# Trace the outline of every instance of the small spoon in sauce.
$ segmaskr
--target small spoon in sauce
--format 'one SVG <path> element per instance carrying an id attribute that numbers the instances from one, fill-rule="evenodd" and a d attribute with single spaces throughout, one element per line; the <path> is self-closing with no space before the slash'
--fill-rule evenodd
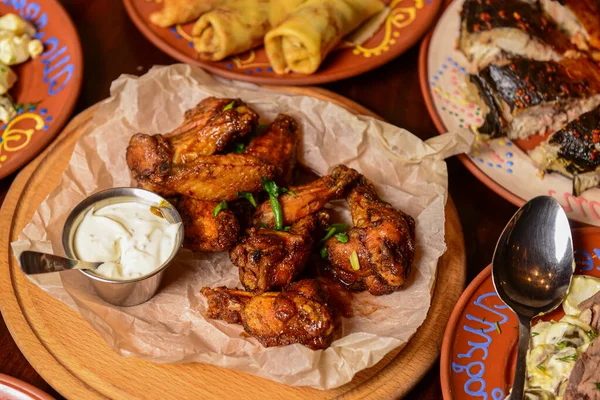
<path id="1" fill-rule="evenodd" d="M 559 306 L 566 296 L 575 269 L 572 239 L 568 218 L 559 203 L 550 196 L 540 196 L 532 199 L 517 211 L 503 231 L 496 247 L 492 263 L 492 275 L 494 286 L 498 295 L 510 309 L 514 311 L 519 321 L 519 333 L 517 363 L 510 400 L 522 400 L 526 375 L 526 357 L 530 339 L 531 322 L 534 317 L 552 310 Z"/>
<path id="2" fill-rule="evenodd" d="M 95 270 L 105 262 L 89 262 L 67 258 L 55 255 L 32 251 L 24 251 L 19 255 L 20 266 L 24 273 L 28 275 L 57 272 L 74 269 L 91 270 Z"/>

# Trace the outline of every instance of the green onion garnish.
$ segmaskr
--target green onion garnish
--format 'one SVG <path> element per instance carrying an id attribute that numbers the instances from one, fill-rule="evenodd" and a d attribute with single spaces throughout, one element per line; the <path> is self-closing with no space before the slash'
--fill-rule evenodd
<path id="1" fill-rule="evenodd" d="M 228 205 L 226 201 L 222 201 L 218 203 L 218 205 L 214 208 L 213 213 L 214 217 L 216 218 L 219 213 L 223 210 L 228 209 Z"/>
<path id="2" fill-rule="evenodd" d="M 244 198 L 250 202 L 254 207 L 255 208 L 257 207 L 257 203 L 252 193 L 240 191 L 241 192 L 237 192 L 237 197 L 242 198 Z"/>
<path id="3" fill-rule="evenodd" d="M 352 269 L 356 271 L 359 270 L 360 270 L 360 265 L 358 257 L 356 250 L 354 251 L 353 251 L 350 257 L 350 261 Z"/>

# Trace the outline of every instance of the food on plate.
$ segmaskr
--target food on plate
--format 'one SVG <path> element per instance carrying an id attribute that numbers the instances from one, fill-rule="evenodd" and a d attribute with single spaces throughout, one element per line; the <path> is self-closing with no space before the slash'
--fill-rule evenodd
<path id="1" fill-rule="evenodd" d="M 595 339 L 598 335 L 598 314 L 600 310 L 600 296 L 597 292 L 600 288 L 600 280 L 591 277 L 575 275 L 571 284 L 568 295 L 563 304 L 563 308 L 566 315 L 558 321 L 540 321 L 531 328 L 531 342 L 527 357 L 527 376 L 525 390 L 528 399 L 575 399 L 596 398 L 577 395 L 582 386 L 582 379 L 587 378 L 597 373 L 597 364 L 600 360 L 596 359 L 592 363 L 588 362 L 591 358 L 597 358 L 597 348 Z M 592 385 L 592 389 L 597 391 L 596 387 Z M 584 382 L 583 387 L 584 392 L 586 387 Z"/>
<path id="2" fill-rule="evenodd" d="M 545 61 L 552 60 L 559 61 L 567 51 L 574 49 L 568 38 L 554 23 L 541 13 L 535 3 L 519 0 L 466 0 L 461 11 L 461 24 L 459 42 L 459 48 L 477 71 L 492 62 L 519 57 Z"/>
<path id="3" fill-rule="evenodd" d="M 300 5 L 306 2 L 308 0 L 273 0 L 270 5 L 269 12 L 269 21 L 271 26 L 275 27 L 278 25 L 290 14 Z"/>
<path id="4" fill-rule="evenodd" d="M 163 8 L 159 11 L 152 13 L 149 18 L 152 23 L 161 27 L 168 27 L 173 25 L 186 23 L 195 20 L 224 1 L 222 0 L 164 0 Z"/>
<path id="5" fill-rule="evenodd" d="M 332 340 L 335 326 L 335 311 L 328 303 L 329 294 L 327 290 L 318 280 L 306 279 L 291 284 L 281 292 L 269 292 L 254 296 L 248 292 L 223 288 L 203 288 L 202 293 L 208 298 L 208 309 L 207 314 L 209 318 L 222 320 L 229 323 L 241 324 L 247 333 L 254 337 L 265 347 L 286 345 L 300 343 L 314 350 L 322 349 L 328 347 Z"/>
<path id="6" fill-rule="evenodd" d="M 239 54 L 261 45 L 265 35 L 270 28 L 269 19 L 269 7 L 271 0 L 238 0 L 227 2 L 202 15 L 194 25 L 192 32 L 194 47 L 198 53 L 200 58 L 215 61 L 221 60 L 229 56 Z"/>
<path id="7" fill-rule="evenodd" d="M 572 121 L 561 129 L 552 134 L 549 138 L 530 153 L 532 160 L 544 171 L 554 171 L 573 179 L 573 192 L 577 197 L 586 190 L 600 185 L 600 106 L 596 108 L 580 116 Z"/>
<path id="8" fill-rule="evenodd" d="M 600 17 L 600 4 L 595 0 L 540 0 L 540 5 L 544 12 L 548 14 L 558 25 L 563 31 L 567 33 L 571 40 L 579 49 L 586 50 L 590 50 L 595 59 L 600 59 Z"/>
<path id="9" fill-rule="evenodd" d="M 114 280 L 127 280 L 139 278 L 150 274 L 162 265 L 175 251 L 176 240 L 179 229 L 179 223 L 170 223 L 162 215 L 158 209 L 136 202 L 123 202 L 105 206 L 97 209 L 92 209 L 86 213 L 74 234 L 74 248 L 77 258 L 85 261 L 104 262 L 95 272 L 97 275 Z"/>
<path id="10" fill-rule="evenodd" d="M 185 235 L 184 240 L 184 246 L 193 251 L 213 252 L 218 251 L 227 251 L 235 245 L 238 239 L 240 228 L 238 220 L 233 212 L 228 209 L 221 209 L 215 216 L 215 211 L 219 206 L 219 202 L 215 201 L 200 201 L 187 196 L 182 196 L 171 200 L 171 201 L 180 214 L 183 222 Z"/>
<path id="11" fill-rule="evenodd" d="M 300 73 L 309 74 L 316 72 L 326 55 L 337 46 L 343 37 L 357 28 L 370 17 L 384 9 L 385 5 L 380 0 L 309 0 L 299 6 L 278 25 L 267 33 L 264 41 L 267 54 L 273 70 L 280 75 L 291 71 Z"/>
<path id="12" fill-rule="evenodd" d="M 15 14 L 9 13 L 0 17 L 0 121 L 7 123 L 16 115 L 19 105 L 15 104 L 8 92 L 13 86 L 17 80 L 17 76 L 9 66 L 20 64 L 30 59 L 34 59 L 40 55 L 43 51 L 43 46 L 40 40 L 34 39 L 37 30 L 28 22 Z"/>
<path id="13" fill-rule="evenodd" d="M 283 288 L 289 285 L 305 267 L 311 253 L 314 243 L 312 236 L 318 227 L 327 225 L 330 216 L 324 209 L 302 218 L 295 222 L 285 230 L 278 230 L 266 228 L 251 228 L 248 232 L 248 236 L 244 237 L 230 252 L 231 262 L 239 268 L 240 281 L 246 290 L 256 293 L 262 293 L 270 290 Z"/>
<path id="14" fill-rule="evenodd" d="M 558 62 L 552 61 L 538 61 L 526 59 L 516 59 L 504 64 L 492 64 L 480 71 L 478 75 L 471 75 L 470 80 L 477 89 L 474 94 L 478 96 L 486 114 L 484 124 L 478 128 L 478 132 L 492 138 L 507 136 L 511 139 L 521 139 L 536 134 L 542 134 L 555 131 L 584 113 L 590 111 L 600 104 L 600 70 L 596 64 L 585 58 L 565 59 Z"/>
<path id="15" fill-rule="evenodd" d="M 353 290 L 367 290 L 374 295 L 390 294 L 404 285 L 410 271 L 415 251 L 414 239 L 415 233 L 414 219 L 381 200 L 372 184 L 361 176 L 348 191 L 347 198 L 351 213 L 354 227 L 348 231 L 344 238 L 332 237 L 325 242 L 327 259 L 336 278 Z"/>
<path id="16" fill-rule="evenodd" d="M 331 173 L 305 185 L 290 188 L 291 193 L 284 193 L 278 199 L 281 206 L 281 219 L 280 223 L 287 226 L 323 208 L 329 201 L 340 198 L 344 195 L 346 188 L 357 179 L 359 174 L 353 169 L 340 165 L 334 169 Z M 258 207 L 253 219 L 254 226 L 260 226 L 261 224 L 268 227 L 272 227 L 276 226 L 278 217 L 273 210 L 270 201 L 266 201 Z"/>

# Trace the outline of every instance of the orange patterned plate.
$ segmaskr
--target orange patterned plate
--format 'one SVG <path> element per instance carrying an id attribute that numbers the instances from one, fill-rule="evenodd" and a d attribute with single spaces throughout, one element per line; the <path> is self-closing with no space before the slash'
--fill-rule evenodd
<path id="1" fill-rule="evenodd" d="M 354 76 L 381 66 L 401 54 L 418 41 L 434 20 L 444 0 L 383 0 L 389 7 L 391 11 L 386 21 L 372 38 L 362 45 L 333 51 L 326 59 L 317 72 L 311 75 L 297 74 L 277 75 L 271 69 L 264 49 L 261 47 L 247 53 L 218 62 L 203 61 L 198 58 L 191 41 L 190 33 L 194 22 L 169 28 L 161 28 L 149 23 L 149 15 L 162 7 L 162 0 L 123 0 L 127 11 L 135 24 L 144 35 L 159 48 L 177 60 L 187 63 L 198 65 L 216 74 L 227 78 L 248 81 L 261 84 L 302 85 L 311 85 L 335 81 Z"/>
<path id="2" fill-rule="evenodd" d="M 518 336 L 518 321 L 516 316 L 498 297 L 493 286 L 491 274 L 491 266 L 487 266 L 473 281 L 461 296 L 453 311 L 445 332 L 442 347 L 440 368 L 443 397 L 447 400 L 468 400 L 479 399 L 504 400 L 508 394 L 511 387 L 516 355 Z M 576 274 L 600 277 L 600 227 L 573 229 L 574 248 L 577 265 Z M 544 316 L 544 320 L 558 320 L 565 314 L 560 308 Z"/>
<path id="3" fill-rule="evenodd" d="M 13 68 L 18 77 L 16 85 L 9 92 L 16 103 L 28 105 L 6 125 L 0 124 L 0 180 L 25 164 L 42 150 L 61 129 L 73 110 L 80 90 L 83 65 L 82 52 L 77 32 L 66 12 L 56 0 L 0 0 L 0 15 L 15 13 L 34 24 L 38 32 L 36 36 L 44 44 L 44 53 L 34 60 L 30 60 Z"/>

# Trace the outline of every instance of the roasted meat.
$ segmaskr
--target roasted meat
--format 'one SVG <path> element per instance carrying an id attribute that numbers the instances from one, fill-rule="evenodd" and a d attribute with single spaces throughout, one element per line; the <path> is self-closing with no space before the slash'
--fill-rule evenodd
<path id="1" fill-rule="evenodd" d="M 173 131 L 162 136 L 170 143 L 172 151 L 172 163 L 183 163 L 192 161 L 200 156 L 206 156 L 222 152 L 230 142 L 254 130 L 258 124 L 258 115 L 243 102 L 238 99 L 219 99 L 211 97 L 203 100 L 192 109 L 185 112 L 183 123 Z"/>
<path id="2" fill-rule="evenodd" d="M 543 143 L 530 153 L 531 158 L 544 171 L 555 171 L 573 179 L 573 194 L 578 196 L 585 190 L 596 187 L 600 184 L 600 106 L 580 116 L 552 135 Z"/>
<path id="3" fill-rule="evenodd" d="M 296 164 L 296 156 L 300 132 L 297 122 L 291 117 L 281 113 L 260 135 L 251 141 L 245 151 L 245 154 L 254 156 L 277 167 L 277 174 L 275 178 L 276 183 L 281 186 L 286 186 L 291 182 L 293 170 Z"/>
<path id="4" fill-rule="evenodd" d="M 347 187 L 358 178 L 359 174 L 353 169 L 340 165 L 334 169 L 330 175 L 324 176 L 315 181 L 308 184 L 296 187 L 289 187 L 293 194 L 289 193 L 283 194 L 278 198 L 282 208 L 283 224 L 287 226 L 306 216 L 310 215 L 323 208 L 330 201 L 342 197 Z M 274 215 L 269 200 L 259 205 L 254 217 L 254 225 L 258 227 L 261 223 L 269 227 L 273 227 L 275 223 Z"/>
<path id="5" fill-rule="evenodd" d="M 248 292 L 233 290 L 222 287 L 213 289 L 204 287 L 201 291 L 208 301 L 207 317 L 214 319 L 219 319 L 229 323 L 242 324 L 246 332 L 257 339 L 264 347 L 278 346 L 299 343 L 314 350 L 326 348 L 331 342 L 335 326 L 334 311 L 328 304 L 328 291 L 316 280 L 302 280 L 292 284 L 280 293 L 270 292 L 255 296 Z"/>
<path id="6" fill-rule="evenodd" d="M 509 58 L 520 57 L 544 61 L 552 60 L 559 61 L 565 53 L 573 52 L 573 47 L 568 38 L 556 25 L 543 15 L 534 3 L 520 0 L 466 0 L 461 11 L 461 26 L 459 42 L 459 48 L 477 70 L 495 61 Z"/>
<path id="7" fill-rule="evenodd" d="M 313 244 L 312 234 L 320 223 L 321 227 L 326 225 L 329 219 L 329 215 L 324 209 L 319 212 L 303 217 L 293 224 L 288 231 L 281 231 L 265 228 L 251 228 L 248 233 L 230 252 L 231 261 L 239 268 L 240 281 L 246 290 L 258 293 L 285 287 L 291 283 L 305 266 L 309 258 Z"/>
<path id="8" fill-rule="evenodd" d="M 593 109 L 600 104 L 600 71 L 598 66 L 587 59 L 564 59 L 559 62 L 550 61 L 546 62 L 518 59 L 503 65 L 489 65 L 477 75 L 471 75 L 470 79 L 477 89 L 482 105 L 487 113 L 484 124 L 478 128 L 479 132 L 492 138 L 506 136 L 512 139 L 525 138 L 534 134 L 542 134 L 555 131 L 579 116 Z"/>
<path id="9" fill-rule="evenodd" d="M 363 176 L 350 189 L 347 198 L 349 204 L 354 226 L 347 234 L 349 239 L 343 243 L 333 236 L 325 243 L 330 269 L 339 280 L 353 290 L 367 290 L 374 295 L 389 294 L 403 286 L 410 272 L 415 250 L 414 241 L 414 218 L 396 209 L 379 198 L 374 188 Z"/>
<path id="10" fill-rule="evenodd" d="M 570 38 L 572 43 L 574 43 L 579 49 L 589 51 L 594 55 L 596 59 L 600 59 L 600 2 L 597 0 L 540 0 L 540 4 L 542 8 Z"/>
<path id="11" fill-rule="evenodd" d="M 137 134 L 132 137 L 127 152 L 127 161 L 137 180 L 146 182 L 153 187 L 155 192 L 162 195 L 175 193 L 205 201 L 228 201 L 235 200 L 239 191 L 253 192 L 260 191 L 262 187 L 262 178 L 272 178 L 276 171 L 275 167 L 252 156 L 243 154 L 228 154 L 197 157 L 194 161 L 181 164 L 175 164 L 164 158 L 164 154 L 161 150 L 161 139 L 157 140 L 156 152 L 138 151 L 138 143 L 156 139 L 152 137 L 147 137 Z M 143 145 L 145 149 L 150 147 Z"/>
<path id="12" fill-rule="evenodd" d="M 184 246 L 193 251 L 213 252 L 218 251 L 226 251 L 232 248 L 236 244 L 240 229 L 238 221 L 236 217 L 232 211 L 227 209 L 222 210 L 215 216 L 213 213 L 219 202 L 201 201 L 188 197 L 180 197 L 172 201 L 175 207 L 181 215 L 183 222 L 185 235 Z"/>

